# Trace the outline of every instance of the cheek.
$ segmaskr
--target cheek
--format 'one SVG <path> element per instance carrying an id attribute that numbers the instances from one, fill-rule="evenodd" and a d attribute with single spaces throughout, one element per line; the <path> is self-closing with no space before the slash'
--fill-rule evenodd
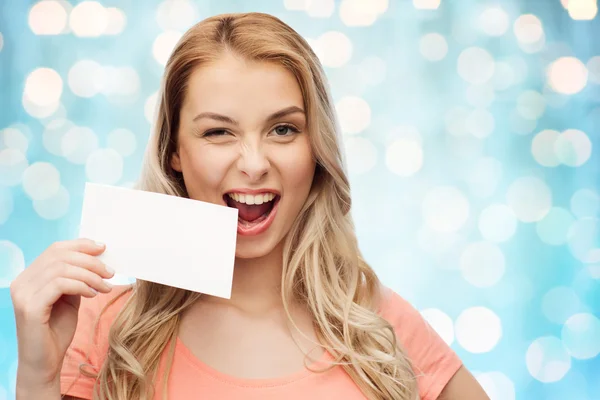
<path id="1" fill-rule="evenodd" d="M 205 197 L 205 193 L 211 190 L 218 189 L 224 178 L 228 168 L 229 164 L 226 157 L 217 151 L 211 151 L 211 149 L 201 147 L 191 151 L 189 150 L 182 152 L 182 168 L 186 184 L 188 191 L 192 197 L 196 197 L 195 194 L 204 194 L 200 197 Z"/>
<path id="2" fill-rule="evenodd" d="M 284 182 L 282 182 L 287 188 L 289 190 L 293 190 L 295 195 L 299 195 L 304 196 L 308 194 L 312 182 L 315 169 L 315 165 L 309 145 L 299 146 L 291 151 L 286 153 L 285 156 L 279 159 Z"/>

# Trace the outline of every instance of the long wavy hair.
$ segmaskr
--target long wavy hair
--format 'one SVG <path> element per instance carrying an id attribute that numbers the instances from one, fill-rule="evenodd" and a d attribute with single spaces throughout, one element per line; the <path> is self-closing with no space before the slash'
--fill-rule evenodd
<path id="1" fill-rule="evenodd" d="M 289 322 L 299 331 L 290 314 L 289 305 L 296 301 L 304 304 L 311 314 L 321 346 L 333 356 L 333 366 L 341 365 L 369 400 L 418 400 L 416 378 L 409 359 L 397 340 L 392 326 L 378 314 L 382 296 L 381 285 L 376 275 L 360 254 L 350 213 L 350 189 L 344 166 L 339 130 L 325 75 L 317 57 L 305 40 L 289 26 L 271 15 L 259 13 L 221 14 L 201 21 L 186 32 L 175 47 L 165 69 L 159 100 L 155 128 L 147 149 L 138 188 L 142 190 L 188 197 L 181 174 L 172 169 L 170 161 L 176 149 L 180 114 L 190 76 L 195 69 L 220 57 L 227 50 L 249 60 L 276 63 L 292 72 L 300 86 L 307 115 L 309 137 L 316 163 L 315 175 L 309 196 L 285 239 L 282 266 L 281 296 Z M 151 399 L 154 395 L 153 385 L 161 355 L 171 343 L 163 379 L 166 399 L 167 379 L 171 366 L 181 313 L 200 298 L 200 294 L 139 279 L 129 290 L 131 294 L 118 314 L 109 331 L 107 356 L 96 376 L 95 399 Z"/>

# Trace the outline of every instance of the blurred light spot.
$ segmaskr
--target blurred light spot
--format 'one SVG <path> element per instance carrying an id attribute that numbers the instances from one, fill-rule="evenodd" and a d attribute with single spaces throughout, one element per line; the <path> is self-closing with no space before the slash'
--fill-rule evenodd
<path id="1" fill-rule="evenodd" d="M 124 96 L 136 94 L 140 88 L 140 79 L 136 70 L 131 67 L 123 67 L 119 68 L 109 67 L 105 75 L 109 78 L 106 85 L 103 88 L 102 92 L 106 95 L 122 95 Z M 109 69 L 111 73 L 108 72 Z"/>
<path id="2" fill-rule="evenodd" d="M 367 139 L 360 137 L 351 137 L 344 140 L 345 149 L 348 159 L 348 167 L 350 172 L 361 174 L 370 171 L 375 166 L 377 159 L 377 151 L 374 145 Z"/>
<path id="3" fill-rule="evenodd" d="M 42 135 L 42 141 L 44 146 L 49 153 L 59 156 L 63 156 L 62 149 L 62 139 L 65 133 L 73 127 L 75 126 L 71 121 L 64 119 L 61 118 L 50 121 L 47 125 Z"/>
<path id="4" fill-rule="evenodd" d="M 25 268 L 25 264 L 24 255 L 22 251 L 17 245 L 10 241 L 4 240 L 0 240 L 0 264 L 3 268 L 0 268 L 0 288 L 8 288 L 10 284 Z"/>
<path id="5" fill-rule="evenodd" d="M 158 98 L 158 94 L 159 93 L 155 92 L 146 99 L 144 106 L 144 114 L 146 119 L 149 123 L 153 124 L 155 123 L 158 104 L 157 105 Z"/>
<path id="6" fill-rule="evenodd" d="M 413 0 L 413 4 L 416 9 L 419 9 L 434 10 L 439 8 L 441 1 L 442 0 Z"/>
<path id="7" fill-rule="evenodd" d="M 579 359 L 594 359 L 600 352 L 600 320 L 594 315 L 587 313 L 580 313 L 572 316 L 566 321 L 561 333 L 562 341 L 572 357 Z"/>
<path id="8" fill-rule="evenodd" d="M 429 33 L 422 36 L 419 43 L 419 47 L 421 55 L 426 59 L 430 61 L 439 61 L 445 58 L 448 52 L 448 44 L 444 36 L 438 33 Z"/>
<path id="9" fill-rule="evenodd" d="M 523 44 L 533 44 L 543 39 L 544 35 L 542 24 L 539 18 L 532 14 L 526 14 L 518 17 L 513 24 L 513 31 L 518 41 Z"/>
<path id="10" fill-rule="evenodd" d="M 46 162 L 35 162 L 26 169 L 23 174 L 23 180 L 22 184 L 25 192 L 32 200 L 43 200 L 54 196 L 58 191 L 60 187 L 60 174 L 54 165 Z"/>
<path id="11" fill-rule="evenodd" d="M 107 143 L 109 148 L 116 150 L 121 156 L 126 157 L 134 153 L 137 144 L 135 136 L 132 132 L 128 130 L 123 128 L 119 128 L 112 131 L 108 134 Z"/>
<path id="12" fill-rule="evenodd" d="M 353 50 L 352 42 L 350 40 L 344 33 L 336 31 L 330 31 L 321 35 L 314 43 L 314 50 L 317 55 L 325 67 L 338 68 L 344 66 L 351 58 Z"/>
<path id="13" fill-rule="evenodd" d="M 74 126 L 63 135 L 61 145 L 62 155 L 69 161 L 76 164 L 85 164 L 88 156 L 98 148 L 98 139 L 93 130 L 87 127 Z"/>
<path id="14" fill-rule="evenodd" d="M 440 310 L 435 308 L 431 308 L 420 311 L 423 318 L 424 318 L 440 336 L 449 347 L 454 341 L 454 330 L 453 321 L 447 314 Z"/>
<path id="15" fill-rule="evenodd" d="M 468 103 L 474 107 L 479 108 L 484 108 L 490 106 L 494 100 L 495 96 L 494 88 L 491 84 L 487 83 L 488 84 L 476 85 L 469 85 L 466 92 L 466 96 Z"/>
<path id="16" fill-rule="evenodd" d="M 34 200 L 33 205 L 35 212 L 41 217 L 48 220 L 55 220 L 64 216 L 68 212 L 70 201 L 70 197 L 66 188 L 61 185 L 57 193 L 49 198 L 41 200 Z"/>
<path id="17" fill-rule="evenodd" d="M 547 167 L 555 167 L 560 165 L 560 161 L 557 157 L 554 149 L 556 140 L 560 135 L 560 133 L 554 130 L 544 130 L 540 132 L 532 139 L 531 152 L 535 160 L 541 165 Z"/>
<path id="18" fill-rule="evenodd" d="M 589 189 L 581 189 L 575 192 L 571 198 L 570 203 L 571 212 L 578 218 L 591 217 L 596 217 L 600 212 L 600 195 L 596 191 Z"/>
<path id="19" fill-rule="evenodd" d="M 377 20 L 378 16 L 387 10 L 389 0 L 366 1 L 364 0 L 342 0 L 340 4 L 340 8 L 339 12 L 341 21 L 348 26 L 370 26 Z M 315 3 L 318 1 L 311 1 Z"/>
<path id="20" fill-rule="evenodd" d="M 502 167 L 502 163 L 498 160 L 492 157 L 482 157 L 477 159 L 467 171 L 465 178 L 466 181 L 469 185 L 469 189 L 472 194 L 481 198 L 486 198 L 492 196 L 496 191 L 501 178 L 503 174 Z"/>
<path id="21" fill-rule="evenodd" d="M 371 121 L 371 110 L 369 104 L 362 98 L 354 96 L 347 96 L 340 99 L 336 104 L 336 109 L 338 116 L 341 129 L 344 134 L 356 134 L 361 132 L 368 127 Z"/>
<path id="22" fill-rule="evenodd" d="M 566 9 L 568 8 L 568 2 L 571 0 L 560 0 L 562 6 Z"/>
<path id="23" fill-rule="evenodd" d="M 505 10 L 498 6 L 492 6 L 487 8 L 479 15 L 478 24 L 480 30 L 490 36 L 503 36 L 507 31 L 510 24 L 509 17 Z"/>
<path id="24" fill-rule="evenodd" d="M 398 175 L 403 177 L 407 177 L 413 175 L 421 169 L 423 165 L 423 151 L 419 142 L 412 139 L 399 139 L 390 144 L 386 151 L 386 164 L 389 170 Z"/>
<path id="25" fill-rule="evenodd" d="M 94 1 L 83 1 L 75 6 L 71 12 L 69 20 L 69 24 L 74 34 L 80 37 L 97 37 L 102 35 L 107 29 L 109 21 L 109 15 L 107 10 L 101 3 Z"/>
<path id="26" fill-rule="evenodd" d="M 522 117 L 526 119 L 535 120 L 541 117 L 545 110 L 545 100 L 543 96 L 539 93 L 533 90 L 529 90 L 520 94 L 517 100 L 517 105 L 516 107 L 518 112 Z"/>
<path id="27" fill-rule="evenodd" d="M 598 12 L 597 0 L 568 0 L 567 7 L 568 13 L 571 18 L 575 20 L 590 20 L 594 19 Z"/>
<path id="28" fill-rule="evenodd" d="M 307 8 L 308 4 L 308 3 L 313 0 L 284 0 L 284 6 L 287 10 L 296 11 L 303 11 Z"/>
<path id="29" fill-rule="evenodd" d="M 493 77 L 491 81 L 495 89 L 500 91 L 505 90 L 512 86 L 515 82 L 516 79 L 515 72 L 510 64 L 504 61 L 500 61 L 495 64 L 495 68 Z"/>
<path id="30" fill-rule="evenodd" d="M 548 68 L 546 73 L 549 85 L 555 91 L 559 93 L 570 95 L 580 92 L 587 85 L 588 73 L 586 66 L 578 59 L 574 57 L 561 57 L 552 63 Z"/>
<path id="31" fill-rule="evenodd" d="M 174 31 L 167 31 L 159 34 L 154 41 L 152 50 L 155 60 L 161 65 L 165 66 L 172 52 L 182 35 L 180 32 Z"/>
<path id="32" fill-rule="evenodd" d="M 490 309 L 483 307 L 472 307 L 463 311 L 458 317 L 455 324 L 456 339 L 461 346 L 466 350 L 472 353 L 485 353 L 491 351 L 498 343 L 502 336 L 502 328 L 500 318 Z"/>
<path id="33" fill-rule="evenodd" d="M 534 340 L 526 352 L 526 362 L 527 368 L 532 377 L 544 383 L 556 382 L 562 379 L 570 369 L 571 365 L 571 359 L 566 349 L 563 344 L 558 338 L 551 336 L 545 336 Z"/>
<path id="34" fill-rule="evenodd" d="M 323 0 L 315 1 L 313 0 L 308 2 L 306 9 L 307 14 L 311 17 L 316 18 L 327 18 L 333 15 L 335 8 L 335 4 L 334 0 Z"/>
<path id="35" fill-rule="evenodd" d="M 511 130 L 516 133 L 520 135 L 525 135 L 529 134 L 533 132 L 537 126 L 537 120 L 526 119 L 521 116 L 515 109 L 509 116 L 509 125 Z"/>
<path id="36" fill-rule="evenodd" d="M 67 25 L 68 15 L 67 11 L 61 2 L 50 0 L 46 0 L 38 2 L 32 6 L 29 12 L 28 21 L 29 26 L 34 34 L 39 35 L 57 35 L 64 32 Z"/>
<path id="37" fill-rule="evenodd" d="M 455 232 L 462 228 L 466 221 L 469 215 L 469 203 L 467 198 L 461 191 L 454 187 L 448 186 L 438 186 L 428 191 L 423 201 L 422 208 L 422 213 L 426 224 L 433 230 L 440 232 Z"/>
<path id="38" fill-rule="evenodd" d="M 589 81 L 596 84 L 600 84 L 600 56 L 595 56 L 590 59 L 587 64 L 587 69 L 589 73 Z"/>
<path id="39" fill-rule="evenodd" d="M 465 236 L 455 232 L 438 232 L 431 229 L 426 225 L 422 225 L 417 232 L 417 242 L 420 248 L 430 257 L 437 262 L 436 266 L 445 270 L 459 270 L 460 266 L 457 260 L 467 243 Z"/>
<path id="40" fill-rule="evenodd" d="M 487 110 L 482 108 L 478 108 L 471 111 L 468 116 L 466 121 L 466 125 L 467 131 L 475 137 L 479 138 L 483 138 L 487 137 L 492 134 L 495 126 L 494 116 Z"/>
<path id="41" fill-rule="evenodd" d="M 48 68 L 37 68 L 27 76 L 24 90 L 24 94 L 31 103 L 38 106 L 50 106 L 60 101 L 63 89 L 63 83 L 61 77 L 55 70 Z"/>
<path id="42" fill-rule="evenodd" d="M 35 118 L 42 119 L 47 118 L 55 114 L 58 109 L 59 111 L 60 104 L 58 101 L 49 105 L 45 105 L 41 106 L 34 103 L 30 101 L 26 94 L 23 94 L 22 100 L 22 104 L 26 112 L 31 116 Z"/>
<path id="43" fill-rule="evenodd" d="M 559 286 L 551 289 L 543 296 L 542 303 L 542 310 L 547 319 L 552 322 L 559 324 L 564 324 L 567 319 L 574 314 L 579 311 L 582 305 L 575 291 L 571 288 L 563 286 Z"/>
<path id="44" fill-rule="evenodd" d="M 118 8 L 114 7 L 110 7 L 106 9 L 108 18 L 108 22 L 105 30 L 103 33 L 106 35 L 118 35 L 122 33 L 126 25 L 127 21 L 126 15 L 123 11 Z"/>
<path id="45" fill-rule="evenodd" d="M 199 16 L 196 7 L 193 2 L 186 0 L 165 0 L 157 6 L 156 17 L 158 24 L 162 30 L 167 31 L 174 30 L 172 31 L 186 30 L 199 20 Z"/>
<path id="46" fill-rule="evenodd" d="M 24 154 L 20 150 L 9 148 L 7 149 L 0 150 L 0 184 L 7 186 L 14 186 L 20 184 L 24 172 L 28 166 L 28 162 Z"/>
<path id="47" fill-rule="evenodd" d="M 564 164 L 573 167 L 578 167 L 587 162 L 591 155 L 592 149 L 592 143 L 586 134 L 580 130 L 572 129 L 568 129 L 561 134 L 556 140 L 554 145 L 554 149 L 558 159 Z"/>
<path id="48" fill-rule="evenodd" d="M 481 241 L 482 242 L 470 243 L 464 250 L 460 258 L 461 273 L 465 280 L 474 286 L 481 288 L 493 286 L 498 283 L 503 276 L 505 271 L 505 258 L 498 246 L 492 243 Z"/>
<path id="49" fill-rule="evenodd" d="M 14 209 L 14 202 L 12 194 L 9 188 L 0 187 L 0 225 L 4 224 L 8 220 Z"/>
<path id="50" fill-rule="evenodd" d="M 575 258 L 585 263 L 595 263 L 600 262 L 600 226 L 598 218 L 588 217 L 580 219 L 573 223 L 569 229 L 568 238 L 569 249 Z"/>
<path id="51" fill-rule="evenodd" d="M 387 67 L 386 62 L 382 59 L 378 57 L 374 56 L 369 56 L 362 61 L 359 66 L 359 69 L 361 77 L 366 83 L 372 85 L 376 85 L 381 83 L 385 80 L 387 71 Z"/>
<path id="52" fill-rule="evenodd" d="M 50 123 L 55 120 L 58 119 L 65 119 L 67 115 L 67 111 L 63 103 L 59 102 L 57 107 L 49 116 L 45 117 L 39 118 L 39 122 L 45 127 Z"/>
<path id="53" fill-rule="evenodd" d="M 476 47 L 470 47 L 461 52 L 458 58 L 457 67 L 458 73 L 463 80 L 473 84 L 483 84 L 492 78 L 494 74 L 494 60 L 490 53 L 482 48 Z"/>
<path id="54" fill-rule="evenodd" d="M 496 203 L 488 205 L 479 215 L 478 226 L 480 232 L 483 238 L 491 242 L 496 242 L 498 243 L 507 241 L 513 237 L 516 231 L 517 225 L 516 217 L 512 209 L 505 205 Z"/>
<path id="55" fill-rule="evenodd" d="M 89 156 L 86 163 L 86 176 L 91 182 L 103 184 L 115 184 L 121 179 L 123 170 L 123 160 L 120 154 L 115 149 L 98 149 Z"/>
<path id="56" fill-rule="evenodd" d="M 477 380 L 491 400 L 515 400 L 516 396 L 514 383 L 505 375 L 501 372 L 494 371 L 492 372 L 482 373 L 476 374 L 475 378 Z"/>
<path id="57" fill-rule="evenodd" d="M 456 136 L 463 136 L 468 134 L 466 122 L 469 115 L 469 110 L 465 108 L 460 106 L 455 107 L 451 108 L 446 112 L 444 119 L 446 129 L 451 135 Z"/>
<path id="58" fill-rule="evenodd" d="M 18 150 L 25 155 L 29 146 L 29 140 L 22 131 L 14 127 L 7 127 L 0 131 L 0 143 L 3 143 L 5 148 L 10 148 Z"/>
<path id="59" fill-rule="evenodd" d="M 103 70 L 102 66 L 93 60 L 79 60 L 71 67 L 68 73 L 68 83 L 69 87 L 74 94 L 80 97 L 88 98 L 94 96 L 101 91 L 105 83 L 108 78 Z"/>
<path id="60" fill-rule="evenodd" d="M 568 229 L 575 220 L 569 211 L 559 207 L 553 207 L 543 219 L 537 222 L 536 231 L 541 241 L 550 245 L 561 245 L 567 242 L 567 237 Z"/>
<path id="61" fill-rule="evenodd" d="M 551 191 L 544 181 L 536 177 L 531 176 L 529 177 L 522 177 L 517 179 L 509 186 L 506 197 L 508 204 L 514 212 L 517 218 L 523 222 L 537 222 L 544 218 L 550 210 L 552 203 Z"/>

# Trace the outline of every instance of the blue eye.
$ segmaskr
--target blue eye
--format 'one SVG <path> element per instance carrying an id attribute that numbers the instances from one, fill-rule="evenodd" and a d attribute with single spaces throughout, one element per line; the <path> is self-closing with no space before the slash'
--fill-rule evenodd
<path id="1" fill-rule="evenodd" d="M 292 125 L 282 124 L 283 125 L 279 125 L 273 129 L 273 133 L 274 132 L 276 136 L 284 137 L 286 136 L 290 136 L 296 133 L 299 133 L 300 131 Z"/>

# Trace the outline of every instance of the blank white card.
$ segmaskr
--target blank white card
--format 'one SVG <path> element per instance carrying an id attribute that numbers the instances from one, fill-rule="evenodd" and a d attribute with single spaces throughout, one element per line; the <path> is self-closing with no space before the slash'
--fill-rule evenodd
<path id="1" fill-rule="evenodd" d="M 86 183 L 79 236 L 106 243 L 106 250 L 99 258 L 119 274 L 224 298 L 230 298 L 236 245 L 238 211 L 234 208 L 173 196 L 119 187 Z"/>

